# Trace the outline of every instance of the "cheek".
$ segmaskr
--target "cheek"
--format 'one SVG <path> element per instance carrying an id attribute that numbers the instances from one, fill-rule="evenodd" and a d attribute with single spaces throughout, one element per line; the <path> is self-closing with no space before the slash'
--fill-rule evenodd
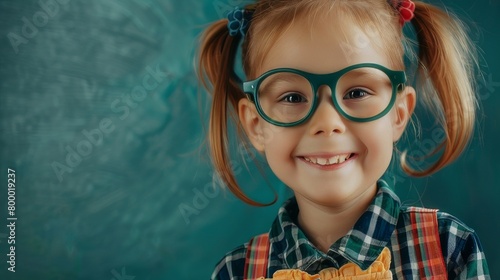
<path id="1" fill-rule="evenodd" d="M 358 130 L 359 139 L 363 142 L 363 144 L 367 150 L 368 160 L 375 160 L 379 164 L 388 165 L 392 157 L 393 150 L 392 127 L 391 123 L 388 118 L 385 118 L 366 124 L 366 127 L 360 127 Z"/>
<path id="2" fill-rule="evenodd" d="M 265 123 L 259 127 L 259 141 L 265 146 L 265 150 L 268 150 L 273 148 L 274 146 L 279 145 L 279 142 L 283 140 L 283 134 L 285 134 L 286 128 L 282 127 L 279 127 Z"/>
<path id="3" fill-rule="evenodd" d="M 296 140 L 300 138 L 298 133 L 292 128 L 286 128 L 270 125 L 268 126 L 262 127 L 262 139 L 264 146 L 264 152 L 268 163 L 272 169 L 279 168 L 283 165 L 283 163 L 292 158 L 297 142 Z"/>

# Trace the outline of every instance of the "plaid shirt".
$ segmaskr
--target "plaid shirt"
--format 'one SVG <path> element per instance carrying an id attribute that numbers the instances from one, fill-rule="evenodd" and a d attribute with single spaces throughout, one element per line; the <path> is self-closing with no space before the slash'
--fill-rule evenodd
<path id="1" fill-rule="evenodd" d="M 338 268 L 348 262 L 353 262 L 365 270 L 373 263 L 384 247 L 390 248 L 392 252 L 391 270 L 395 279 L 419 279 L 419 272 L 413 247 L 413 241 L 411 235 L 412 228 L 409 216 L 409 207 L 401 207 L 399 199 L 384 181 L 378 181 L 379 190 L 376 196 L 369 207 L 347 234 L 332 245 L 326 254 L 315 247 L 297 225 L 296 219 L 299 210 L 295 199 L 291 198 L 280 208 L 278 216 L 273 223 L 269 233 L 270 249 L 270 258 L 268 264 L 268 277 L 272 277 L 274 272 L 281 269 L 299 269 L 314 274 L 325 268 L 332 267 Z M 438 212 L 438 217 L 439 232 L 442 252 L 447 267 L 449 279 L 490 279 L 487 263 L 478 238 L 475 232 L 456 218 L 446 213 Z M 211 279 L 232 280 L 243 279 L 245 260 L 248 242 L 229 252 L 217 265 Z"/>

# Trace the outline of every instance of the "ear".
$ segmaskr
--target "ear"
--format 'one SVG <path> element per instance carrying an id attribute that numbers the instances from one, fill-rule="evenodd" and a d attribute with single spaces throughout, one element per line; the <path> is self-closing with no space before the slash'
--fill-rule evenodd
<path id="1" fill-rule="evenodd" d="M 263 121 L 260 118 L 256 109 L 255 105 L 251 101 L 246 98 L 241 98 L 238 103 L 238 113 L 241 124 L 247 136 L 254 147 L 257 151 L 262 152 L 264 151 L 264 138 L 263 131 L 261 127 Z"/>
<path id="2" fill-rule="evenodd" d="M 398 141 L 405 129 L 413 113 L 414 109 L 416 105 L 416 96 L 415 89 L 410 86 L 406 86 L 403 92 L 398 95 L 394 108 L 395 110 L 395 115 L 393 121 L 393 142 Z"/>

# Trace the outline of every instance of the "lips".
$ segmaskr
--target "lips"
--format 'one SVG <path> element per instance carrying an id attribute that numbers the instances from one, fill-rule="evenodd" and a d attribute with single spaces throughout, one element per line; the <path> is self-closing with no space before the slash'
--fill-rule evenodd
<path id="1" fill-rule="evenodd" d="M 303 159 L 308 162 L 322 166 L 329 166 L 333 165 L 340 164 L 351 158 L 355 154 L 351 153 L 347 153 L 345 154 L 339 154 L 339 155 L 324 157 L 326 156 L 302 156 Z"/>

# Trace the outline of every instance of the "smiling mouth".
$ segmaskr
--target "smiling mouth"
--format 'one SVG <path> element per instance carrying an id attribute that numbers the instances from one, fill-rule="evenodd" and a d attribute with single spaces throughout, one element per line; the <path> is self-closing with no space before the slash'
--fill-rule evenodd
<path id="1" fill-rule="evenodd" d="M 353 157 L 354 156 L 353 152 L 348 154 L 342 154 L 334 156 L 328 158 L 322 157 L 304 156 L 302 157 L 305 161 L 322 166 L 329 166 L 343 163 L 344 162 Z"/>

